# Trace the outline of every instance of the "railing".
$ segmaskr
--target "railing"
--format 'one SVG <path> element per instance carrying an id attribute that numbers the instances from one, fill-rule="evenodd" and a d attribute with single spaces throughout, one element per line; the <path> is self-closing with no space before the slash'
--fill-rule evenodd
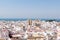
<path id="1" fill-rule="evenodd" d="M 30 37 L 26 40 L 44 40 L 44 37 Z"/>
<path id="2" fill-rule="evenodd" d="M 6 39 L 0 38 L 0 40 L 4 40 Z"/>

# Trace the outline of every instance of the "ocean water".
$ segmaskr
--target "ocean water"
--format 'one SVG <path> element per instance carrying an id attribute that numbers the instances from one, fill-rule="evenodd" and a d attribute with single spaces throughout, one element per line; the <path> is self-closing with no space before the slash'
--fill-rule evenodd
<path id="1" fill-rule="evenodd" d="M 10 21 L 23 21 L 28 19 L 18 18 L 0 18 L 0 22 L 1 20 Z"/>
<path id="2" fill-rule="evenodd" d="M 24 21 L 29 19 L 27 18 L 0 18 L 0 21 L 4 20 L 7 21 Z M 48 19 L 42 18 L 44 19 L 40 18 L 42 19 L 39 18 L 38 20 L 44 21 L 42 20 L 47 21 L 55 21 L 60 22 L 60 19 Z M 35 18 L 30 18 L 31 20 L 35 20 Z"/>

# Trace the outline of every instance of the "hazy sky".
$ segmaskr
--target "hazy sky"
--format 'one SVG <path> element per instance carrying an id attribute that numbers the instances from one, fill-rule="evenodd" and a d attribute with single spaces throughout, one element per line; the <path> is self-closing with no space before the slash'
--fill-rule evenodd
<path id="1" fill-rule="evenodd" d="M 0 0 L 0 18 L 60 18 L 60 0 Z"/>

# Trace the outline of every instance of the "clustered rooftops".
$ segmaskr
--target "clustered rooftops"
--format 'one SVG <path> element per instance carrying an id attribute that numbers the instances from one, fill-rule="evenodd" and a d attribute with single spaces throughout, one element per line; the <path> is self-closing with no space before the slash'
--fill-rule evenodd
<path id="1" fill-rule="evenodd" d="M 60 24 L 60 22 L 52 21 L 52 22 L 49 22 L 49 21 L 46 22 L 46 21 L 40 21 L 40 20 L 32 20 L 30 19 L 30 20 L 26 20 L 26 21 L 0 21 L 0 38 L 5 38 L 6 39 L 11 37 L 9 37 L 9 34 L 14 35 L 14 34 L 20 34 L 20 35 L 23 35 L 21 36 L 23 38 L 22 36 L 24 36 L 25 37 L 27 35 L 27 39 L 29 36 L 33 36 L 36 37 L 36 36 L 44 35 L 44 37 L 47 37 L 49 34 L 52 37 L 52 36 L 56 36 L 57 38 L 54 39 L 57 39 L 58 37 L 60 37 L 59 35 L 60 35 L 59 33 L 59 30 L 60 30 L 60 25 L 59 24 Z M 4 35 L 4 33 L 6 34 Z M 54 33 L 56 33 L 55 35 Z M 49 39 L 47 38 L 47 39 Z M 2 36 L 3 35 L 3 36 Z M 25 36 L 24 35 L 25 35 Z M 57 35 L 58 35 L 58 36 Z M 4 37 L 3 37 L 4 36 Z"/>

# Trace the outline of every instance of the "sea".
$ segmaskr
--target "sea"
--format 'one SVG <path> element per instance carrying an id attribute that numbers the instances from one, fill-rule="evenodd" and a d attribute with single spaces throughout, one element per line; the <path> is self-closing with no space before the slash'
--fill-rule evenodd
<path id="1" fill-rule="evenodd" d="M 4 20 L 5 21 L 24 21 L 29 19 L 34 20 L 36 20 L 37 18 L 0 18 L 0 21 Z M 38 18 L 39 19 L 37 20 L 46 21 L 51 21 L 49 22 L 55 21 L 60 22 L 60 19 L 56 19 L 44 18 Z"/>

